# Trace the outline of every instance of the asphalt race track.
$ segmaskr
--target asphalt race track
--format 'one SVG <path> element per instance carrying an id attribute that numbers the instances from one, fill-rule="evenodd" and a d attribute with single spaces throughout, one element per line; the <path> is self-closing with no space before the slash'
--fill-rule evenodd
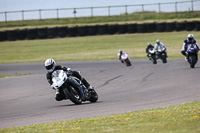
<path id="1" fill-rule="evenodd" d="M 95 87 L 99 97 L 98 103 L 92 103 L 86 102 L 81 105 L 75 105 L 69 100 L 58 102 L 54 99 L 55 95 L 55 91 L 51 89 L 46 79 L 45 74 L 46 72 L 42 63 L 3 64 L 0 64 L 0 74 L 23 73 L 33 73 L 33 75 L 21 76 L 16 76 L 4 78 L 0 78 L 0 128 L 4 128 L 22 126 L 34 124 L 68 120 L 82 118 L 103 116 L 140 110 L 163 107 L 170 105 L 175 105 L 189 102 L 200 101 L 200 84 L 199 80 L 200 70 L 200 65 L 198 62 L 195 68 L 191 69 L 188 63 L 183 59 L 168 59 L 168 63 L 164 64 L 160 61 L 155 65 L 147 59 L 140 59 L 134 60 L 133 58 L 131 67 L 127 67 L 119 62 L 118 60 L 94 61 L 61 62 L 56 63 L 59 64 L 66 65 L 75 70 L 80 70 L 83 76 Z"/>

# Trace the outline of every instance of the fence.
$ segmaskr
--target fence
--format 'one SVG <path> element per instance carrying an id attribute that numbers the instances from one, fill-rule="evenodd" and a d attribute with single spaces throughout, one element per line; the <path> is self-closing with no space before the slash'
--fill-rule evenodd
<path id="1" fill-rule="evenodd" d="M 29 10 L 15 11 L 0 12 L 0 21 L 4 21 L 6 22 L 14 20 L 20 20 L 25 21 L 23 20 L 37 19 L 41 20 L 43 19 L 54 18 L 58 19 L 63 18 L 89 17 L 100 16 L 109 16 L 114 15 L 127 14 L 135 12 L 143 12 L 147 11 L 156 12 L 172 12 L 185 11 L 189 11 L 200 10 L 200 0 L 192 0 L 188 1 L 177 2 L 159 3 L 146 4 L 134 5 L 129 5 L 109 6 L 93 7 L 73 8 L 50 9 Z"/>

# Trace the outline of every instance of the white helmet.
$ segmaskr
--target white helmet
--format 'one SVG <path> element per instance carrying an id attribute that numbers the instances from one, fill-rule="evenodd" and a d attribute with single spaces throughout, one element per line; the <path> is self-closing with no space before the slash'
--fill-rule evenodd
<path id="1" fill-rule="evenodd" d="M 46 71 L 53 72 L 54 68 L 55 70 L 56 62 L 52 59 L 50 58 L 46 60 L 45 63 L 45 68 L 48 70 Z"/>
<path id="2" fill-rule="evenodd" d="M 159 44 L 160 44 L 160 40 L 156 40 L 156 43 Z"/>
<path id="3" fill-rule="evenodd" d="M 192 34 L 188 34 L 188 37 L 187 35 L 188 40 L 190 40 L 191 41 L 194 37 L 194 35 Z"/>

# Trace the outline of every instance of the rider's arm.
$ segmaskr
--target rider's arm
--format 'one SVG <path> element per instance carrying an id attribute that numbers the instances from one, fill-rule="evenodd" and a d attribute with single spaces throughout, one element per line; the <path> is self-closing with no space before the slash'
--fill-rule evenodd
<path id="1" fill-rule="evenodd" d="M 182 46 L 182 50 L 186 51 L 187 47 L 186 49 L 187 41 L 186 39 L 185 39 Z"/>
<path id="2" fill-rule="evenodd" d="M 53 82 L 52 83 L 51 73 L 47 73 L 46 75 L 47 81 L 48 81 L 51 86 Z"/>
<path id="3" fill-rule="evenodd" d="M 158 47 L 157 43 L 154 47 L 154 50 L 157 51 Z"/>
<path id="4" fill-rule="evenodd" d="M 62 70 L 67 72 L 67 70 L 68 68 L 64 66 L 60 65 L 57 65 L 56 68 L 56 70 Z"/>
<path id="5" fill-rule="evenodd" d="M 197 47 L 199 51 L 200 49 L 198 44 L 195 39 L 195 44 Z"/>

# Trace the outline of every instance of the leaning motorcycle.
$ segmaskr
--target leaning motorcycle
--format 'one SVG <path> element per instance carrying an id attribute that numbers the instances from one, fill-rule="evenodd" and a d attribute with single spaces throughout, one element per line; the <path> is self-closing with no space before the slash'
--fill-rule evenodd
<path id="1" fill-rule="evenodd" d="M 131 66 L 132 65 L 128 56 L 128 54 L 124 53 L 126 54 L 122 54 L 121 57 L 121 62 L 125 64 L 127 66 Z"/>
<path id="2" fill-rule="evenodd" d="M 198 57 L 198 49 L 196 45 L 195 44 L 191 44 L 189 45 L 188 46 L 187 51 L 187 55 L 188 63 L 189 63 L 191 68 L 194 68 L 196 63 L 197 63 L 198 59 L 197 55 Z"/>
<path id="3" fill-rule="evenodd" d="M 167 63 L 167 56 L 166 47 L 162 46 L 160 47 L 158 47 L 157 54 L 157 59 L 161 59 L 163 63 Z"/>
<path id="4" fill-rule="evenodd" d="M 152 64 L 157 64 L 157 62 L 156 55 L 157 57 L 156 52 L 154 49 L 155 48 L 151 48 L 147 51 L 149 51 L 149 56 L 148 54 L 149 59 L 154 63 Z"/>
<path id="5" fill-rule="evenodd" d="M 79 79 L 73 76 L 68 74 L 62 70 L 57 70 L 52 73 L 52 80 L 53 82 L 52 87 L 56 88 L 54 89 L 59 89 L 59 92 L 62 92 L 66 97 L 66 99 L 70 99 L 73 103 L 77 104 L 81 104 L 84 101 L 96 102 L 98 100 L 98 96 L 95 90 L 94 89 L 90 90 L 87 89 Z"/>

